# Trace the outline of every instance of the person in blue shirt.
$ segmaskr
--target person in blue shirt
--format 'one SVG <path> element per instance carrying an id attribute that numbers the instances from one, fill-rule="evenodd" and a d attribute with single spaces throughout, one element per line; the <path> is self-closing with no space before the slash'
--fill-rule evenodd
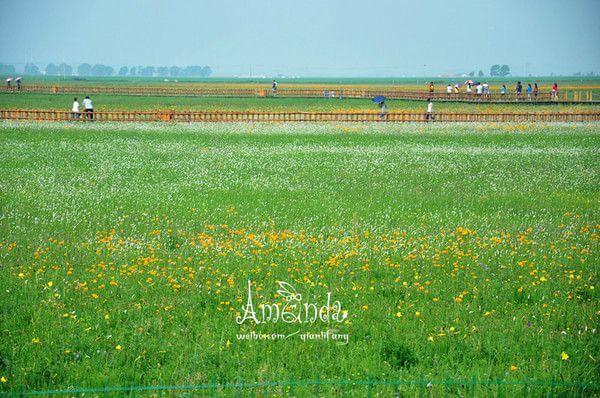
<path id="1" fill-rule="evenodd" d="M 528 83 L 527 90 L 527 95 L 529 100 L 531 101 L 532 87 L 530 83 Z"/>

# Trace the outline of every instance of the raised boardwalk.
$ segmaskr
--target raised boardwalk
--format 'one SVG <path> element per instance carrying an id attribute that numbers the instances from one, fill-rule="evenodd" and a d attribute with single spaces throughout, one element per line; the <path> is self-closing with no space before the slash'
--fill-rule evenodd
<path id="1" fill-rule="evenodd" d="M 93 112 L 93 119 L 90 114 L 82 113 L 76 115 L 68 111 L 40 110 L 2 109 L 0 113 L 0 120 L 57 121 L 87 122 L 94 121 L 151 122 L 427 122 L 426 112 L 389 112 L 382 119 L 378 112 L 202 112 L 150 111 L 123 111 Z M 504 122 L 593 122 L 600 121 L 600 111 L 574 113 L 564 112 L 530 112 L 508 113 L 464 113 L 442 112 L 435 113 L 433 122 L 487 122 L 491 123 Z"/>

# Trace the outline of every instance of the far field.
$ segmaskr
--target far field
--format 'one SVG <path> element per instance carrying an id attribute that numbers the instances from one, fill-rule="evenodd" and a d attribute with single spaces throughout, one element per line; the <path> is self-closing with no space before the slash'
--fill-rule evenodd
<path id="1" fill-rule="evenodd" d="M 187 111 L 289 111 L 323 112 L 336 111 L 377 111 L 378 105 L 367 99 L 311 98 L 260 98 L 256 97 L 234 98 L 226 97 L 138 96 L 89 94 L 84 90 L 71 94 L 45 94 L 8 92 L 0 92 L 0 108 L 29 109 L 70 110 L 73 97 L 77 96 L 80 101 L 87 95 L 91 95 L 96 111 L 136 110 L 143 111 L 166 110 Z M 70 77 L 63 79 L 56 77 L 25 77 L 24 84 L 39 84 L 49 86 L 98 87 L 122 86 L 129 87 L 193 87 L 220 88 L 246 87 L 263 88 L 270 93 L 270 78 L 211 78 L 203 79 L 185 78 L 111 77 L 107 78 L 93 77 L 78 78 Z M 278 79 L 281 88 L 290 87 L 303 88 L 337 89 L 341 87 L 379 89 L 398 89 L 427 92 L 427 82 L 434 81 L 438 92 L 444 92 L 447 83 L 464 82 L 465 78 L 450 78 L 341 78 L 337 79 L 327 78 Z M 485 104 L 437 102 L 434 109 L 438 112 L 482 112 L 491 113 L 514 112 L 576 112 L 599 111 L 600 104 L 538 104 L 525 102 L 497 104 Z M 557 81 L 561 90 L 572 90 L 593 91 L 596 98 L 600 98 L 600 78 L 588 77 L 578 79 L 571 77 L 534 77 L 524 78 L 518 77 L 496 78 L 485 77 L 480 80 L 490 82 L 490 90 L 498 92 L 501 84 L 506 84 L 512 93 L 517 80 L 539 83 L 541 92 L 549 92 L 553 82 Z M 426 104 L 422 101 L 388 100 L 387 104 L 390 111 L 425 112 Z"/>
<path id="2" fill-rule="evenodd" d="M 178 385 L 216 382 L 314 379 L 389 380 L 534 380 L 599 382 L 598 289 L 600 222 L 600 127 L 596 125 L 460 125 L 444 126 L 353 124 L 341 126 L 316 124 L 122 125 L 109 123 L 92 125 L 5 123 L 0 124 L 0 355 L 0 390 L 142 385 Z M 308 301 L 321 302 L 329 290 L 349 316 L 342 324 L 237 324 L 235 320 L 247 298 L 247 281 L 252 280 L 256 302 L 285 302 L 277 292 L 277 281 L 289 281 Z M 316 332 L 327 329 L 349 334 L 349 344 L 321 341 L 244 341 L 235 336 L 252 331 L 291 334 L 298 330 Z M 36 101 L 48 100 L 48 107 L 69 108 L 69 97 L 37 96 Z M 123 98 L 124 109 L 157 106 L 137 97 Z M 193 103 L 218 107 L 211 99 L 181 98 L 167 100 Z M 118 108 L 119 98 L 97 97 L 96 105 Z M 468 395 L 463 385 L 450 386 L 453 396 Z M 255 100 L 275 107 L 283 100 Z M 353 396 L 366 396 L 359 386 Z M 323 394 L 337 395 L 324 387 Z M 491 394 L 482 389 L 475 396 Z"/>
<path id="3" fill-rule="evenodd" d="M 427 83 L 433 81 L 438 90 L 443 90 L 448 83 L 463 83 L 468 79 L 489 83 L 492 90 L 499 90 L 503 83 L 512 89 L 517 81 L 532 83 L 537 82 L 541 90 L 549 90 L 554 82 L 558 83 L 560 89 L 577 90 L 593 90 L 600 93 L 600 77 L 586 76 L 579 77 L 567 76 L 548 77 L 522 76 L 493 77 L 487 76 L 475 77 L 419 77 L 355 78 L 310 77 L 306 78 L 275 78 L 282 87 L 290 86 L 297 87 L 369 87 L 392 88 L 414 91 L 423 91 L 427 89 Z M 245 86 L 270 88 L 272 78 L 248 77 L 242 78 L 220 77 L 201 78 L 179 77 L 147 77 L 135 76 L 87 77 L 25 76 L 24 84 L 83 86 L 109 86 L 122 85 L 127 86 L 196 87 L 200 86 L 217 87 Z"/>

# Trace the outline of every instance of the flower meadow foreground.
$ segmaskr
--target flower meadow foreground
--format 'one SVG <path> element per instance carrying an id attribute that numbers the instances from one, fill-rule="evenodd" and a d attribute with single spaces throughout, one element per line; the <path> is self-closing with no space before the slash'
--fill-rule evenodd
<path id="1" fill-rule="evenodd" d="M 599 383 L 598 307 L 600 126 L 596 125 L 508 125 L 246 124 L 191 125 L 115 124 L 82 125 L 9 123 L 0 123 L 0 304 L 0 391 L 60 389 L 76 387 L 167 385 L 324 379 L 373 380 L 542 380 Z M 451 387 L 458 396 L 465 392 L 460 385 Z"/>

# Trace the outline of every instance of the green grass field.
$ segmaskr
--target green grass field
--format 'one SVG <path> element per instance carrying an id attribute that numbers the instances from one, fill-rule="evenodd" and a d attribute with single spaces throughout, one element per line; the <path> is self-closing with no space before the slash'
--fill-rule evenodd
<path id="1" fill-rule="evenodd" d="M 423 125 L 231 124 L 205 125 L 102 124 L 92 125 L 5 123 L 0 124 L 0 345 L 0 391 L 88 387 L 304 379 L 439 380 L 443 379 L 599 381 L 598 292 L 600 129 L 599 125 Z M 292 284 L 307 302 L 324 305 L 327 293 L 340 302 L 347 319 L 301 323 L 236 321 L 247 301 L 247 280 L 251 281 L 255 303 L 280 303 L 281 310 L 291 303 L 278 293 L 278 280 Z M 246 333 L 317 333 L 328 330 L 348 335 L 348 343 L 303 339 L 297 334 L 286 339 L 253 341 L 238 338 Z M 151 105 L 142 98 L 126 97 L 132 109 Z M 61 96 L 37 96 L 55 106 Z M 188 99 L 203 107 L 211 99 Z"/>
<path id="2" fill-rule="evenodd" d="M 91 94 L 96 111 L 134 110 L 221 111 L 308 111 L 317 112 L 340 111 L 378 111 L 378 105 L 367 99 L 285 98 L 234 98 L 212 97 L 181 97 L 98 95 Z M 583 112 L 600 110 L 600 105 L 592 104 L 534 104 L 530 103 L 500 104 L 482 104 L 447 102 L 439 102 L 435 104 L 435 111 L 448 112 L 488 112 L 492 113 L 515 112 Z M 45 109 L 70 111 L 74 95 L 67 94 L 0 93 L 0 108 L 23 109 Z M 427 104 L 423 101 L 387 100 L 389 111 L 425 111 Z M 87 93 L 83 92 L 77 95 L 80 103 Z"/>

